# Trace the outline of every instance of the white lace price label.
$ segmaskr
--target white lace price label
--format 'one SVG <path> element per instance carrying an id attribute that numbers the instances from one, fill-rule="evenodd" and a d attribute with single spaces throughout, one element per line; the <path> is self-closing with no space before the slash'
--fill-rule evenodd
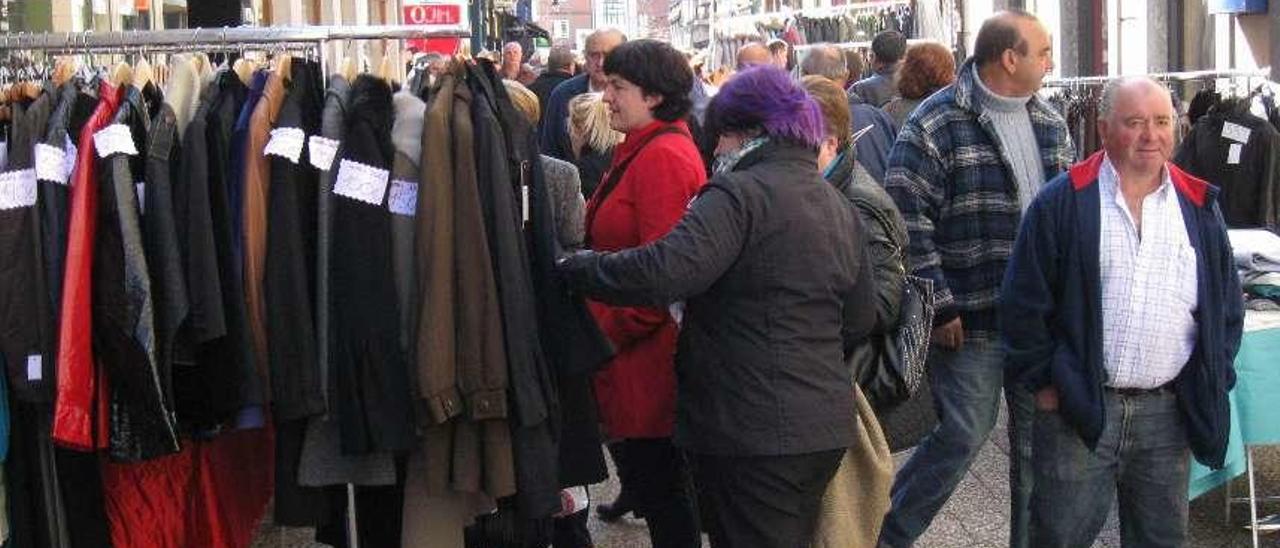
<path id="1" fill-rule="evenodd" d="M 28 356 L 26 361 L 27 369 L 27 381 L 38 381 L 42 380 L 43 374 L 43 359 L 41 355 L 35 354 Z"/>
<path id="2" fill-rule="evenodd" d="M 340 163 L 333 190 L 334 194 L 365 202 L 377 206 L 381 206 L 389 180 L 389 171 L 352 161 L 343 159 Z"/>
<path id="3" fill-rule="evenodd" d="M 35 168 L 37 179 L 55 182 L 61 184 L 66 184 L 69 173 L 65 170 L 67 150 L 42 143 L 38 143 L 35 147 Z"/>
<path id="4" fill-rule="evenodd" d="M 37 181 L 34 169 L 8 172 L 0 174 L 0 210 L 4 210 L 34 206 L 37 201 Z"/>
<path id="5" fill-rule="evenodd" d="M 309 155 L 310 163 L 319 170 L 329 170 L 332 166 L 333 161 L 336 155 L 339 144 L 337 140 L 332 139 L 317 135 L 313 136 L 308 139 L 310 155 Z"/>
<path id="6" fill-rule="evenodd" d="M 1242 144 L 1247 144 L 1251 136 L 1251 129 L 1231 122 L 1224 122 L 1221 135 L 1225 138 L 1235 141 Z"/>
<path id="7" fill-rule="evenodd" d="M 274 129 L 270 133 L 271 137 L 264 150 L 264 155 L 275 155 L 286 159 L 295 164 L 299 163 L 306 140 L 304 132 L 300 128 L 283 127 Z"/>
<path id="8" fill-rule="evenodd" d="M 418 183 L 402 180 L 392 180 L 388 200 L 388 208 L 394 214 L 402 215 L 411 217 L 416 215 L 416 209 L 418 190 Z"/>
<path id="9" fill-rule="evenodd" d="M 100 158 L 106 158 L 111 155 L 116 154 L 138 155 L 138 153 L 128 126 L 121 124 L 112 124 L 94 134 L 93 138 L 96 151 Z"/>

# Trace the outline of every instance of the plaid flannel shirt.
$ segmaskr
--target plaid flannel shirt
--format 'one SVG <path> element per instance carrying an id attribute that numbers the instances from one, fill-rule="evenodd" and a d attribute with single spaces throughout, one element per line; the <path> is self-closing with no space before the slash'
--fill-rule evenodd
<path id="1" fill-rule="evenodd" d="M 1015 177 L 991 120 L 973 94 L 976 76 L 971 59 L 958 71 L 958 81 L 927 98 L 906 120 L 890 153 L 885 186 L 902 213 L 910 235 L 908 263 L 915 274 L 933 280 L 935 290 L 936 326 L 961 316 L 967 334 L 992 337 L 997 329 L 995 306 L 1004 271 L 1016 238 L 1021 215 Z M 1039 147 L 1046 181 L 1069 168 L 1075 154 L 1064 119 L 1039 97 L 1032 97 L 1027 107 Z"/>

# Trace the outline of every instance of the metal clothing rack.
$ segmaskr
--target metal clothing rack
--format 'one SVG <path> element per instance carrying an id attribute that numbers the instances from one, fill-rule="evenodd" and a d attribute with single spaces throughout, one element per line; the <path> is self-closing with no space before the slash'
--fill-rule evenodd
<path id="1" fill-rule="evenodd" d="M 471 34 L 469 28 L 459 25 L 428 30 L 420 26 L 406 25 L 370 25 L 366 26 L 243 27 L 206 28 L 141 31 L 45 33 L 9 33 L 0 38 L 0 54 L 12 51 L 39 51 L 56 54 L 96 53 L 140 49 L 144 51 L 176 51 L 188 48 L 218 48 L 228 50 L 243 49 L 247 46 L 280 45 L 308 45 L 316 47 L 319 53 L 323 53 L 328 43 L 337 40 L 396 40 L 451 37 L 466 38 Z"/>
<path id="2" fill-rule="evenodd" d="M 1101 85 L 1128 76 L 1144 76 L 1152 78 L 1158 81 L 1186 81 L 1225 78 L 1266 78 L 1270 75 L 1269 67 L 1255 70 L 1205 70 L 1146 74 L 1103 76 L 1094 76 L 1048 79 L 1043 82 L 1043 87 L 1063 87 Z"/>
<path id="3" fill-rule="evenodd" d="M 52 54 L 66 54 L 174 52 L 192 49 L 230 51 L 255 46 L 311 46 L 316 48 L 324 73 L 324 52 L 329 42 L 336 40 L 396 40 L 451 37 L 470 38 L 471 30 L 460 25 L 428 30 L 420 26 L 404 25 L 369 25 L 363 26 L 251 27 L 202 28 L 147 31 L 44 33 L 26 33 L 6 34 L 0 37 L 0 55 L 18 51 L 39 51 Z M 349 545 L 358 548 L 359 544 L 354 484 L 347 484 L 347 528 Z"/>

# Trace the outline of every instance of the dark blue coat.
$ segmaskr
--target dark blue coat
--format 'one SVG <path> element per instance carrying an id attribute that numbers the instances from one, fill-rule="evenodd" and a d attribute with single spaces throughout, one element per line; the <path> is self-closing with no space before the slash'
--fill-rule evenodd
<path id="1" fill-rule="evenodd" d="M 541 153 L 565 161 L 574 161 L 567 129 L 568 104 L 571 99 L 589 90 L 588 74 L 583 73 L 560 83 L 552 92 L 545 106 L 538 130 L 539 145 Z"/>
<path id="2" fill-rule="evenodd" d="M 1100 228 L 1100 201 L 1097 180 L 1103 156 L 1100 152 L 1055 178 L 1043 189 L 1026 212 L 1004 278 L 998 311 L 1002 338 L 1008 351 L 1008 372 L 1035 391 L 1050 385 L 1058 390 L 1061 416 L 1075 428 L 1090 448 L 1095 448 L 1105 423 L 1103 350 L 1099 248 Z M 1192 248 L 1196 249 L 1198 281 L 1197 342 L 1190 359 L 1174 383 L 1193 454 L 1204 465 L 1217 469 L 1223 467 L 1230 428 L 1229 392 L 1235 381 L 1233 362 L 1240 343 L 1243 319 L 1243 302 L 1226 229 L 1217 203 L 1218 189 L 1168 163 L 1169 172 L 1178 195 Z"/>

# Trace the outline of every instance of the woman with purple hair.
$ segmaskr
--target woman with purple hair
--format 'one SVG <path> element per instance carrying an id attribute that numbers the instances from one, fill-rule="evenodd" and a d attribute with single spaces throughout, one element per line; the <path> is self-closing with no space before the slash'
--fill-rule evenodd
<path id="1" fill-rule="evenodd" d="M 663 305 L 684 302 L 676 359 L 678 386 L 675 441 L 692 459 L 705 527 L 715 548 L 807 546 L 811 540 L 822 495 L 856 433 L 853 382 L 843 356 L 863 338 L 874 322 L 874 287 L 864 258 L 863 237 L 855 209 L 817 170 L 818 149 L 824 138 L 824 120 L 817 104 L 784 72 L 771 66 L 745 70 L 729 81 L 711 103 L 707 115 L 708 128 L 718 140 L 714 173 L 669 235 L 643 246 L 609 253 L 586 251 L 563 258 L 559 266 L 570 285 L 589 297 L 617 305 Z"/>

